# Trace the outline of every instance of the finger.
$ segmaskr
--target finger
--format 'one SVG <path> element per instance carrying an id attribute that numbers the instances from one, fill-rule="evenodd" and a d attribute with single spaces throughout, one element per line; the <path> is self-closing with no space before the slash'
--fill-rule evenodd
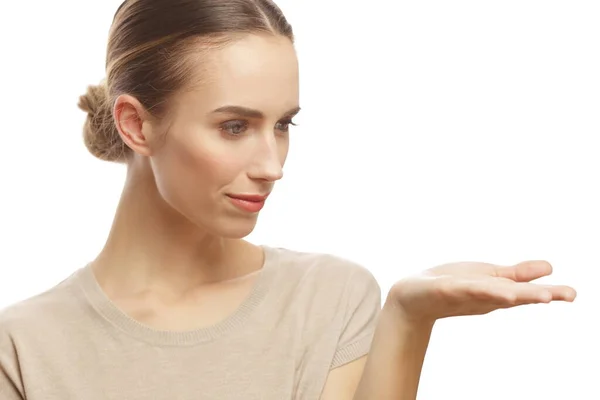
<path id="1" fill-rule="evenodd" d="M 494 273 L 496 277 L 506 278 L 516 282 L 528 282 L 552 274 L 552 268 L 551 264 L 543 260 L 532 260 L 530 261 L 525 261 L 512 266 L 499 266 L 495 268 Z"/>
<path id="2" fill-rule="evenodd" d="M 575 289 L 571 287 L 562 285 L 541 285 L 552 294 L 552 301 L 560 301 L 573 302 L 577 296 L 577 293 Z"/>
<path id="3" fill-rule="evenodd" d="M 508 307 L 527 304 L 547 303 L 553 300 L 553 293 L 546 287 L 528 283 L 518 283 L 509 281 L 495 280 L 484 280 L 472 286 L 470 291 L 473 296 L 481 300 L 497 304 L 502 304 Z"/>
<path id="4" fill-rule="evenodd" d="M 509 304 L 520 305 L 524 304 L 547 303 L 554 301 L 564 301 L 571 302 L 575 299 L 577 294 L 575 290 L 571 287 L 563 285 L 541 285 L 519 282 L 521 283 L 503 283 L 498 286 L 498 290 L 503 290 L 503 294 L 499 295 L 499 298 L 503 298 Z"/>

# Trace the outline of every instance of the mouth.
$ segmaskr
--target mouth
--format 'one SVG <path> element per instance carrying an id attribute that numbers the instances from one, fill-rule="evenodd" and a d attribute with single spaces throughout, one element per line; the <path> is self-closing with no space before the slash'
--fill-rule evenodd
<path id="1" fill-rule="evenodd" d="M 255 213 L 260 211 L 264 206 L 268 195 L 252 194 L 228 194 L 227 196 L 233 204 L 243 211 L 251 213 Z"/>

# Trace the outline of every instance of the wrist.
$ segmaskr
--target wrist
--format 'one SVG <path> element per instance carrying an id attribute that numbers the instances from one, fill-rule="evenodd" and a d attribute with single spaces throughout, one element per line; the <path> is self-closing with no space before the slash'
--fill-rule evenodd
<path id="1" fill-rule="evenodd" d="M 406 310 L 392 297 L 388 295 L 382 309 L 382 317 L 385 318 L 394 320 L 396 324 L 403 327 L 403 329 L 407 329 L 411 331 L 428 331 L 432 330 L 436 320 L 430 318 L 412 315 L 406 312 Z"/>

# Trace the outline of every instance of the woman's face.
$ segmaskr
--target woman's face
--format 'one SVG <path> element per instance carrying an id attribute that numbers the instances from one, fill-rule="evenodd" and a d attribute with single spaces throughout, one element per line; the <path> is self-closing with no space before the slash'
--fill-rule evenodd
<path id="1" fill-rule="evenodd" d="M 182 93 L 176 98 L 175 107 L 164 141 L 152 154 L 150 161 L 159 192 L 168 204 L 193 223 L 216 235 L 232 238 L 243 238 L 254 229 L 259 212 L 277 180 L 281 179 L 289 145 L 289 130 L 293 117 L 299 110 L 299 75 L 297 57 L 292 43 L 288 38 L 250 35 L 224 48 L 210 51 L 208 59 L 203 59 L 199 72 L 203 78 L 202 84 L 193 90 Z"/>

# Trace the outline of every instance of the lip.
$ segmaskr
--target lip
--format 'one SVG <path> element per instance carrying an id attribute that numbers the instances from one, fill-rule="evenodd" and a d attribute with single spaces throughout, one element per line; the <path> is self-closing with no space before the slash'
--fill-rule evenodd
<path id="1" fill-rule="evenodd" d="M 263 202 L 267 199 L 268 195 L 268 194 L 263 195 L 257 194 L 228 194 L 227 196 L 231 198 L 236 199 L 252 202 Z"/>
<path id="2" fill-rule="evenodd" d="M 252 194 L 230 194 L 227 195 L 235 206 L 242 210 L 247 212 L 254 213 L 259 212 L 264 206 L 268 195 Z"/>

